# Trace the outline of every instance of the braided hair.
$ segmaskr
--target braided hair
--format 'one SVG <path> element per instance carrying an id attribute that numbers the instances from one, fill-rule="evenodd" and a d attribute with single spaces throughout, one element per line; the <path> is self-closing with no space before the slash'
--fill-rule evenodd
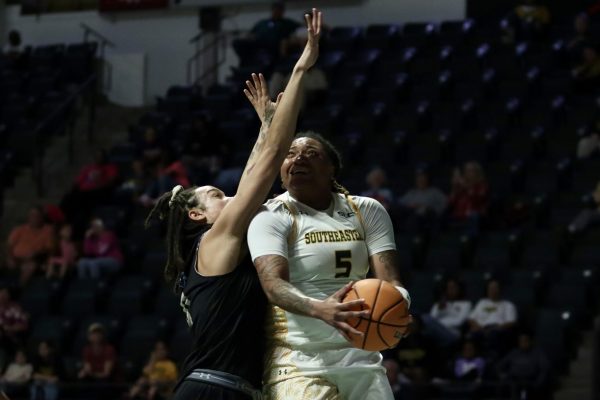
<path id="1" fill-rule="evenodd" d="M 164 271 L 164 275 L 165 279 L 169 285 L 173 286 L 175 293 L 179 291 L 177 283 L 179 277 L 181 273 L 185 273 L 184 269 L 186 261 L 188 260 L 195 241 L 202 230 L 210 227 L 209 225 L 196 222 L 188 217 L 188 211 L 196 207 L 204 211 L 204 205 L 200 202 L 196 193 L 196 187 L 192 187 L 185 189 L 179 185 L 162 195 L 157 201 L 155 206 L 150 212 L 145 222 L 146 229 L 155 217 L 167 223 L 166 246 L 167 244 L 167 260 Z"/>
<path id="2" fill-rule="evenodd" d="M 295 138 L 309 138 L 318 141 L 322 145 L 324 150 L 334 167 L 334 176 L 332 180 L 332 184 L 331 191 L 335 193 L 340 193 L 347 197 L 350 193 L 344 186 L 337 182 L 337 178 L 343 167 L 342 158 L 340 153 L 331 142 L 326 139 L 321 135 L 313 131 L 307 131 L 303 132 L 299 132 Z"/>

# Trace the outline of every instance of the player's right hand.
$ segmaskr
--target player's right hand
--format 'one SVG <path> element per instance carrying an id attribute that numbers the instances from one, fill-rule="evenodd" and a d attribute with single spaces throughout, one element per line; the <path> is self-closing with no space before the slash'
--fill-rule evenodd
<path id="1" fill-rule="evenodd" d="M 272 102 L 269 96 L 266 80 L 262 74 L 258 74 L 253 73 L 250 80 L 246 80 L 247 89 L 244 89 L 244 93 L 254 108 L 263 124 L 266 122 L 269 123 L 273 116 L 283 94 L 284 93 L 279 93 L 275 102 Z"/>
<path id="2" fill-rule="evenodd" d="M 350 282 L 326 299 L 317 304 L 317 317 L 335 328 L 350 342 L 350 334 L 363 336 L 363 333 L 355 329 L 345 321 L 349 318 L 368 318 L 370 314 L 370 310 L 360 310 L 365 302 L 363 298 L 342 303 L 345 296 L 352 288 L 354 282 Z"/>
<path id="3" fill-rule="evenodd" d="M 319 53 L 319 43 L 322 25 L 322 13 L 315 8 L 312 9 L 312 14 L 305 14 L 306 26 L 307 24 L 308 40 L 302 54 L 296 64 L 295 68 L 301 69 L 305 71 L 309 69 L 316 63 Z"/>

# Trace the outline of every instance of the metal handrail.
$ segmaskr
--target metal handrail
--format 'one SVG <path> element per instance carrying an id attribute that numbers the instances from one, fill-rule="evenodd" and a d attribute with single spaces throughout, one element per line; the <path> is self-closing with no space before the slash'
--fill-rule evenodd
<path id="1" fill-rule="evenodd" d="M 218 32 L 214 40 L 210 44 L 205 44 L 202 48 L 197 50 L 187 61 L 187 82 L 191 85 L 197 84 L 208 76 L 214 73 L 226 61 L 227 47 L 227 41 L 230 36 L 234 37 L 239 36 L 240 32 L 238 29 L 233 31 L 226 31 Z M 217 57 L 217 61 L 210 67 L 203 72 L 203 74 L 193 79 L 192 76 L 192 68 L 201 58 L 205 53 L 220 45 L 221 45 L 222 51 L 218 52 Z M 197 43 L 205 36 L 204 32 L 201 32 L 190 39 L 190 43 Z"/>
<path id="2" fill-rule="evenodd" d="M 107 45 L 109 45 L 109 47 L 116 47 L 115 43 L 110 40 L 88 25 L 84 23 L 80 23 L 80 27 L 85 30 L 84 31 L 84 41 L 87 42 L 87 38 L 89 34 L 91 34 L 97 38 L 103 43 Z"/>
<path id="3" fill-rule="evenodd" d="M 72 93 L 55 109 L 36 125 L 34 132 L 34 137 L 36 152 L 34 158 L 32 171 L 38 195 L 44 195 L 44 170 L 43 166 L 45 149 L 40 142 L 45 129 L 52 124 L 57 117 L 69 107 L 73 105 L 78 97 L 91 90 L 88 129 L 88 140 L 91 140 L 93 135 L 93 124 L 95 116 L 95 91 L 97 75 L 94 73 Z M 67 150 L 69 163 L 73 162 L 73 134 L 75 122 L 75 116 L 73 115 L 67 125 L 68 135 Z"/>

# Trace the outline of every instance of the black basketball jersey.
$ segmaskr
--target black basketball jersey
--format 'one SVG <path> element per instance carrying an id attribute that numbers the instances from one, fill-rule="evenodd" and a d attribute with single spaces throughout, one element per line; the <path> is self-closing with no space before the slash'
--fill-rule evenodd
<path id="1" fill-rule="evenodd" d="M 267 307 L 267 299 L 261 287 L 257 273 L 248 254 L 244 259 L 232 272 L 219 276 L 201 276 L 195 269 L 197 244 L 193 249 L 193 256 L 188 257 L 186 281 L 182 293 L 182 303 L 193 337 L 193 347 L 191 353 L 184 362 L 182 370 L 182 379 L 195 369 L 210 369 L 230 373 L 245 379 L 260 390 L 261 386 L 264 351 L 264 326 Z"/>

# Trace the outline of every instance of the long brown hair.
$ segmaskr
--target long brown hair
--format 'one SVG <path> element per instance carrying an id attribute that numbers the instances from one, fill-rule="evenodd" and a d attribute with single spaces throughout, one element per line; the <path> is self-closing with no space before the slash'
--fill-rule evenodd
<path id="1" fill-rule="evenodd" d="M 150 212 L 145 222 L 146 229 L 149 226 L 152 219 L 157 218 L 162 221 L 166 220 L 167 228 L 166 240 L 167 252 L 167 259 L 164 271 L 164 276 L 167 283 L 173 287 L 176 292 L 179 291 L 177 280 L 180 274 L 184 272 L 185 264 L 190 254 L 190 244 L 195 241 L 202 229 L 210 226 L 199 223 L 189 218 L 188 215 L 189 210 L 196 208 L 204 209 L 204 205 L 200 203 L 194 187 L 186 189 L 177 186 L 171 191 L 167 192 L 160 197 L 155 206 Z"/>

